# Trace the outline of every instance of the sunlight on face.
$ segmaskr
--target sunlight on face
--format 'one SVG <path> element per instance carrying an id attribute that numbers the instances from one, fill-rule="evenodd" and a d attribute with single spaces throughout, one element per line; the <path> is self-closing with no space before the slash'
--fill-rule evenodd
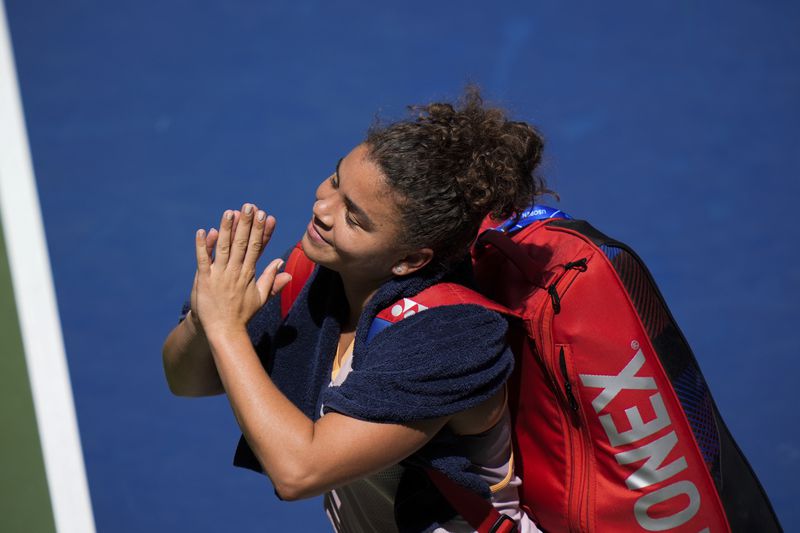
<path id="1" fill-rule="evenodd" d="M 312 218 L 302 239 L 303 250 L 311 260 L 338 272 L 344 277 L 369 281 L 378 281 L 392 276 L 391 268 L 409 252 L 401 241 L 402 229 L 400 212 L 397 205 L 397 197 L 389 187 L 381 170 L 368 156 L 368 147 L 361 143 L 340 161 L 336 172 L 320 184 L 316 191 L 316 200 L 312 212 Z"/>

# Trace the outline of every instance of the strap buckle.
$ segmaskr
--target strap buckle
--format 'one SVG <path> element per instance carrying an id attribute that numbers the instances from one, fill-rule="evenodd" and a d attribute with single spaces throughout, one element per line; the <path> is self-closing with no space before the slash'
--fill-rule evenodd
<path id="1" fill-rule="evenodd" d="M 518 532 L 517 525 L 510 516 L 504 514 L 500 514 L 500 516 L 493 526 L 489 529 L 488 533 L 514 533 Z"/>

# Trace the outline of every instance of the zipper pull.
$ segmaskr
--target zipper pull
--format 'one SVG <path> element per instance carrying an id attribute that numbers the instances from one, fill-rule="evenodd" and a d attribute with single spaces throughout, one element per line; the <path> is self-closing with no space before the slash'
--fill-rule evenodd
<path id="1" fill-rule="evenodd" d="M 588 268 L 587 263 L 587 258 L 581 258 L 581 259 L 571 262 L 566 263 L 564 266 L 565 272 L 566 270 L 575 269 L 581 272 L 585 272 Z"/>
<path id="2" fill-rule="evenodd" d="M 561 308 L 560 296 L 558 294 L 556 287 L 556 283 L 554 282 L 547 289 L 551 299 L 551 303 L 555 314 L 557 314 L 560 312 Z"/>
<path id="3" fill-rule="evenodd" d="M 552 307 L 555 314 L 559 314 L 561 309 L 561 304 L 560 297 L 557 291 L 556 285 L 564 276 L 567 271 L 571 269 L 575 269 L 581 272 L 585 272 L 587 269 L 587 258 L 582 258 L 575 261 L 569 262 L 563 265 L 564 270 L 552 284 L 547 289 L 548 294 L 550 295 Z"/>
<path id="4" fill-rule="evenodd" d="M 565 382 L 565 393 L 570 407 L 573 411 L 577 412 L 579 408 L 577 401 L 573 394 L 567 371 L 564 350 L 563 345 L 560 348 L 559 360 L 562 374 L 564 378 Z"/>

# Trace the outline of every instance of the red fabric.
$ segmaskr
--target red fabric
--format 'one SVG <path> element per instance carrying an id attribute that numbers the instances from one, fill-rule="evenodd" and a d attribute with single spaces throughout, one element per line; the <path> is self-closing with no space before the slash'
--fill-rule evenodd
<path id="1" fill-rule="evenodd" d="M 390 322 L 395 323 L 427 308 L 444 305 L 471 304 L 479 305 L 511 317 L 516 317 L 515 313 L 507 308 L 464 286 L 453 283 L 440 283 L 424 290 L 412 298 L 404 298 L 379 312 L 376 317 Z"/>
<path id="2" fill-rule="evenodd" d="M 281 317 L 286 318 L 292 305 L 299 295 L 303 287 L 313 272 L 315 265 L 304 253 L 301 244 L 297 243 L 290 253 L 283 271 L 291 274 L 292 278 L 283 289 L 280 294 L 281 300 Z"/>
<path id="3" fill-rule="evenodd" d="M 491 530 L 502 517 L 489 501 L 455 483 L 441 473 L 429 468 L 426 472 L 432 481 L 452 506 L 478 533 L 487 533 L 491 532 L 504 533 L 513 531 L 515 526 L 513 522 L 505 520 L 495 529 Z"/>

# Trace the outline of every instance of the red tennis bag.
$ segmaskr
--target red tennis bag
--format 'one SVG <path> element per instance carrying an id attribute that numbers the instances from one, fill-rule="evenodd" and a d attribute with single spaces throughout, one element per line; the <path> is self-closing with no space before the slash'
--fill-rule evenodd
<path id="1" fill-rule="evenodd" d="M 509 403 L 514 427 L 516 472 L 521 477 L 520 500 L 544 531 L 652 532 L 782 531 L 767 496 L 721 418 L 694 357 L 646 267 L 628 247 L 603 235 L 584 221 L 575 220 L 551 208 L 536 205 L 518 217 L 482 233 L 471 251 L 479 293 L 456 284 L 437 284 L 378 313 L 371 329 L 376 331 L 428 307 L 473 302 L 504 313 L 510 319 L 509 342 L 517 358 L 510 384 Z M 479 532 L 513 531 L 515 526 L 486 501 L 433 471 L 428 474 L 453 507 Z M 298 272 L 282 297 L 285 313 L 314 267 L 297 251 L 290 256 L 286 270 Z M 487 219 L 484 228 L 498 225 Z"/>

